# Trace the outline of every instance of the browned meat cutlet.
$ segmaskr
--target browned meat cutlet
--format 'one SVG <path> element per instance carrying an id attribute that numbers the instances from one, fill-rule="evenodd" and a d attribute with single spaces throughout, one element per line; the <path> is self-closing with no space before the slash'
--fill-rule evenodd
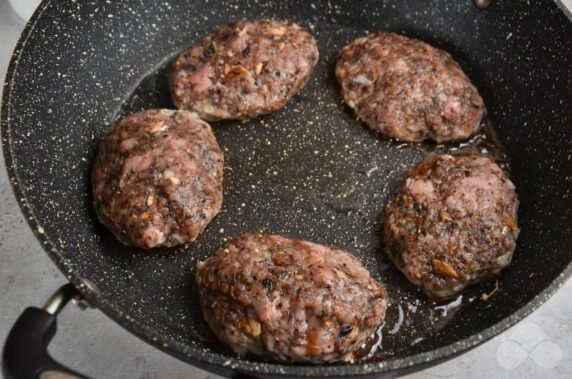
<path id="1" fill-rule="evenodd" d="M 273 112 L 283 107 L 293 95 L 305 85 L 318 60 L 319 55 L 315 39 L 298 25 L 290 22 L 270 20 L 241 21 L 218 29 L 201 40 L 192 48 L 182 53 L 174 64 L 170 81 L 173 101 L 178 108 L 197 112 L 202 119 L 209 121 L 232 119 L 246 119 Z"/>
<path id="2" fill-rule="evenodd" d="M 342 95 L 346 104 L 353 109 L 358 117 L 375 130 L 404 141 L 416 142 L 428 139 L 440 142 L 466 139 L 474 133 L 480 123 L 484 110 L 484 104 L 479 94 L 459 65 L 449 54 L 424 42 L 396 34 L 381 31 L 355 40 L 341 50 L 336 66 L 336 75 L 342 89 Z"/>
<path id="3" fill-rule="evenodd" d="M 493 160 L 473 153 L 453 155 L 439 155 L 413 168 L 405 178 L 403 190 L 387 208 L 384 228 L 386 245 L 391 259 L 412 283 L 420 287 L 429 298 L 439 300 L 455 295 L 474 282 L 497 274 L 511 262 L 519 230 L 517 223 L 518 200 L 514 185 Z"/>
<path id="4" fill-rule="evenodd" d="M 254 234 L 244 234 L 233 239 L 214 256 L 199 264 L 196 278 L 204 317 L 217 337 L 226 343 L 237 353 L 249 352 L 270 357 L 278 361 L 315 363 L 352 360 L 355 353 L 368 336 L 372 336 L 384 319 L 387 303 L 384 290 L 370 275 L 357 259 L 347 252 L 334 248 L 303 241 L 290 240 L 279 236 Z"/>
<path id="5" fill-rule="evenodd" d="M 159 246 L 173 246 L 194 240 L 218 213 L 222 203 L 223 155 L 208 124 L 200 120 L 192 112 L 156 109 L 135 113 L 125 118 L 109 129 L 101 142 L 92 174 L 92 182 L 95 211 L 100 221 L 124 244 L 147 248 Z"/>

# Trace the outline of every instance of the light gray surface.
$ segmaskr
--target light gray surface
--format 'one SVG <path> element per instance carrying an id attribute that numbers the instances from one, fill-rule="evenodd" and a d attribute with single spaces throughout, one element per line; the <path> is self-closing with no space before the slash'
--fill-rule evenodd
<path id="1" fill-rule="evenodd" d="M 493 378 L 563 378 L 572 376 L 572 282 L 571 279 L 545 305 L 514 327 L 497 337 L 453 360 L 412 375 L 407 378 L 455 377 L 476 378 L 486 377 Z M 124 330 L 97 310 L 81 311 L 73 306 L 69 306 L 60 316 L 58 320 L 60 330 L 51 345 L 50 352 L 63 363 L 94 378 L 216 378 L 216 376 L 183 363 L 149 346 Z M 32 234 L 19 210 L 9 184 L 2 156 L 0 156 L 0 252 L 2 256 L 0 263 L 0 340 L 2 344 L 14 321 L 25 307 L 31 305 L 41 305 L 54 290 L 66 281 L 64 277 L 52 263 Z M 0 0 L 0 78 L 4 78 L 11 53 L 24 24 L 13 11 L 6 0 Z M 572 0 L 565 0 L 565 4 L 572 10 Z"/>

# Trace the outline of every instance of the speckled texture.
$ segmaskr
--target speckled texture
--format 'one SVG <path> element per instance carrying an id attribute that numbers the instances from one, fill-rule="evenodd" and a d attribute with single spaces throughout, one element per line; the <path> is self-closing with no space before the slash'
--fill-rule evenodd
<path id="1" fill-rule="evenodd" d="M 173 102 L 180 109 L 187 109 L 197 112 L 201 118 L 208 121 L 231 120 L 244 120 L 279 110 L 302 88 L 308 80 L 319 58 L 316 41 L 308 32 L 295 23 L 276 20 L 247 20 L 222 26 L 203 38 L 192 48 L 182 53 L 174 63 L 170 77 L 170 83 Z"/>
<path id="2" fill-rule="evenodd" d="M 443 300 L 459 294 L 467 285 L 496 276 L 511 262 L 519 230 L 517 223 L 518 198 L 513 184 L 499 166 L 489 159 L 476 154 L 441 154 L 412 168 L 403 180 L 402 191 L 387 207 L 384 223 L 384 240 L 389 257 L 398 269 L 403 272 L 410 282 L 419 287 L 430 299 Z"/>
<path id="3" fill-rule="evenodd" d="M 331 72 L 335 51 L 355 37 L 380 27 L 424 39 L 453 53 L 479 89 L 513 156 L 513 180 L 520 189 L 522 232 L 513 267 L 502 277 L 502 290 L 488 303 L 475 302 L 456 314 L 454 321 L 433 334 L 430 344 L 422 341 L 398 354 L 411 356 L 405 361 L 380 355 L 377 361 L 353 366 L 319 367 L 304 372 L 308 375 L 374 373 L 448 355 L 492 336 L 523 317 L 547 297 L 570 272 L 569 237 L 565 231 L 570 223 L 566 182 L 569 158 L 561 152 L 570 150 L 570 139 L 565 138 L 572 117 L 563 110 L 572 88 L 565 64 L 570 61 L 570 24 L 552 2 L 534 2 L 529 5 L 500 2 L 482 13 L 469 6 L 438 1 L 409 10 L 412 2 L 401 2 L 401 7 L 364 1 L 359 12 L 349 2 L 315 3 L 313 12 L 292 2 L 282 2 L 272 7 L 252 2 L 235 2 L 199 13 L 192 7 L 161 6 L 161 12 L 153 14 L 151 5 L 131 5 L 124 3 L 97 5 L 69 3 L 71 9 L 79 7 L 82 21 L 101 13 L 104 23 L 81 22 L 60 10 L 68 5 L 66 1 L 48 5 L 43 17 L 24 33 L 34 36 L 25 43 L 25 54 L 16 56 L 9 78 L 17 81 L 5 87 L 2 136 L 11 178 L 26 216 L 51 255 L 70 279 L 78 284 L 78 274 L 91 277 L 106 296 L 93 301 L 128 328 L 183 359 L 214 363 L 220 367 L 297 375 L 300 368 L 236 360 L 227 355 L 209 354 L 210 345 L 186 332 L 197 314 L 185 312 L 195 300 L 184 296 L 193 273 L 171 269 L 193 266 L 192 254 L 205 255 L 227 237 L 247 228 L 241 223 L 213 224 L 192 252 L 156 259 L 127 250 L 120 257 L 110 252 L 118 246 L 96 226 L 87 195 L 89 165 L 94 156 L 96 141 L 115 117 L 121 104 L 146 72 L 152 71 L 164 58 L 178 53 L 204 33 L 204 24 L 217 25 L 248 15 L 269 17 L 282 15 L 289 9 L 292 20 L 315 26 L 317 41 L 325 53 L 316 75 L 301 93 L 300 100 L 289 104 L 280 115 L 266 117 L 243 127 L 230 124 L 221 125 L 217 132 L 232 156 L 226 168 L 235 183 L 226 190 L 236 201 L 225 211 L 243 220 L 246 214 L 253 218 L 270 209 L 274 211 L 264 223 L 248 227 L 352 248 L 375 276 L 388 280 L 395 276 L 392 270 L 378 271 L 379 234 L 373 222 L 392 192 L 396 178 L 424 155 L 413 147 L 399 147 L 366 131 L 341 108 Z M 323 204 L 335 204 L 337 194 L 349 196 L 361 210 L 347 216 L 325 205 L 320 215 L 312 212 L 311 194 Z M 312 178 L 312 191 L 301 192 L 291 187 L 303 188 L 303 182 L 290 174 L 298 171 Z M 404 285 L 404 304 L 413 303 L 419 295 Z M 120 24 L 119 18 L 130 19 L 121 34 L 109 32 L 109 27 Z M 266 177 L 249 177 L 248 172 L 269 165 Z M 536 265 L 536 251 L 546 251 L 547 265 Z M 149 107 L 144 97 L 129 101 L 134 108 Z M 388 326 L 396 323 L 398 308 L 392 307 L 388 315 Z M 160 80 L 149 80 L 145 92 L 152 94 Z M 265 161 L 273 147 L 281 159 Z M 305 132 L 311 147 L 296 139 Z M 370 191 L 364 191 L 367 173 L 380 175 L 366 181 Z M 308 134 L 323 127 L 333 133 Z M 320 157 L 319 164 L 310 159 L 316 150 Z M 41 60 L 29 52 L 42 49 Z M 177 24 L 182 33 L 174 33 L 170 25 Z M 476 333 L 474 320 L 479 320 L 481 333 Z M 283 200 L 270 195 L 280 189 Z M 17 79 L 25 71 L 29 73 L 24 82 Z M 126 53 L 146 51 L 143 57 Z M 269 193 L 257 190 L 263 182 Z M 337 149 L 331 149 L 334 134 Z M 239 131 L 242 141 L 232 137 Z M 406 308 L 404 317 L 414 316 Z M 369 172 L 378 163 L 378 171 Z M 240 212 L 242 202 L 248 205 Z"/>
<path id="4" fill-rule="evenodd" d="M 368 126 L 389 136 L 406 142 L 420 142 L 424 140 L 432 140 L 438 143 L 465 140 L 475 133 L 481 121 L 484 111 L 484 104 L 476 89 L 462 70 L 460 66 L 446 51 L 435 48 L 423 41 L 384 31 L 378 31 L 352 41 L 340 51 L 335 70 L 344 101 Z"/>
<path id="5" fill-rule="evenodd" d="M 360 349 L 382 324 L 387 307 L 384 289 L 351 253 L 332 247 L 299 240 L 291 240 L 280 236 L 249 233 L 245 233 L 232 239 L 213 256 L 197 264 L 196 280 L 203 315 L 215 335 L 239 354 L 252 353 L 283 362 L 329 363 L 340 361 L 350 362 L 358 358 Z"/>
<path id="6" fill-rule="evenodd" d="M 104 225 L 125 245 L 146 248 L 162 246 L 171 247 L 194 241 L 222 208 L 223 155 L 208 123 L 197 118 L 196 113 L 178 110 L 153 109 L 134 113 L 122 119 L 107 131 L 100 143 L 92 171 L 92 185 L 94 210 L 100 222 Z"/>

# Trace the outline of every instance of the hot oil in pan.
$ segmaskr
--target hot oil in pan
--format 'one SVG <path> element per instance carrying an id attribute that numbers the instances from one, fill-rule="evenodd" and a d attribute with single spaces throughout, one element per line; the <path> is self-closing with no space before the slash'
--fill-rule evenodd
<path id="1" fill-rule="evenodd" d="M 201 317 L 193 278 L 196 262 L 209 256 L 233 236 L 249 231 L 272 233 L 340 247 L 354 254 L 387 290 L 389 305 L 385 322 L 358 355 L 358 360 L 375 361 L 406 356 L 426 349 L 423 344 L 454 326 L 458 314 L 466 312 L 480 300 L 481 293 L 490 291 L 491 282 L 467 288 L 462 295 L 444 304 L 432 304 L 393 267 L 384 253 L 382 230 L 384 210 L 400 188 L 403 175 L 411 168 L 433 154 L 475 151 L 493 158 L 508 172 L 509 168 L 506 151 L 495 134 L 493 125 L 486 116 L 476 136 L 467 142 L 438 145 L 431 143 L 407 144 L 386 138 L 360 123 L 342 101 L 333 72 L 336 55 L 340 48 L 353 39 L 366 33 L 362 30 L 345 28 L 338 25 L 316 24 L 312 31 L 318 41 L 321 57 L 317 68 L 307 86 L 283 109 L 271 115 L 252 120 L 245 124 L 234 122 L 212 123 L 213 130 L 225 154 L 224 199 L 222 212 L 192 246 L 175 249 L 179 254 L 146 257 L 150 267 L 160 266 L 171 271 L 171 275 L 153 275 L 153 270 L 140 270 L 138 282 L 153 282 L 164 291 L 156 294 L 156 307 L 169 314 L 177 325 L 172 328 L 181 331 L 179 335 L 170 335 L 175 339 L 226 355 L 232 355 L 229 350 L 216 341 Z M 145 76 L 115 114 L 115 119 L 139 110 L 159 107 L 172 108 L 167 78 L 174 56 L 160 63 L 157 70 Z M 265 361 L 262 357 L 247 356 L 248 360 Z"/>
<path id="2" fill-rule="evenodd" d="M 508 155 L 506 149 L 494 127 L 493 123 L 485 112 L 483 119 L 477 131 L 473 137 L 467 141 L 442 144 L 434 144 L 427 142 L 419 145 L 420 149 L 425 152 L 427 159 L 437 154 L 450 153 L 474 152 L 490 158 L 496 162 L 503 171 L 510 174 L 510 164 Z"/>
<path id="3" fill-rule="evenodd" d="M 475 285 L 467 288 L 461 294 L 442 303 L 429 303 L 419 291 L 413 288 L 390 262 L 386 261 L 380 268 L 385 273 L 383 282 L 388 290 L 389 294 L 390 305 L 384 322 L 375 333 L 360 350 L 357 355 L 357 360 L 370 361 L 376 361 L 415 352 L 416 345 L 422 346 L 423 341 L 430 339 L 434 333 L 444 331 L 450 323 L 454 322 L 456 315 L 465 310 L 470 311 L 471 304 L 475 301 L 480 301 L 481 293 L 490 292 L 491 281 Z M 510 163 L 507 151 L 486 112 L 474 137 L 466 141 L 437 144 L 432 142 L 414 143 L 402 143 L 395 140 L 390 140 L 395 149 L 414 149 L 422 153 L 424 159 L 429 159 L 438 154 L 477 153 L 492 159 L 508 174 L 510 174 Z"/>
<path id="4" fill-rule="evenodd" d="M 357 360 L 370 361 L 376 361 L 415 352 L 416 345 L 422 346 L 423 341 L 430 339 L 434 333 L 446 330 L 448 324 L 454 322 L 458 312 L 470 311 L 471 304 L 475 301 L 480 301 L 481 294 L 491 290 L 491 281 L 475 285 L 467 288 L 459 295 L 439 304 L 428 302 L 422 294 L 406 281 L 401 273 L 388 260 L 380 268 L 385 273 L 383 282 L 390 293 L 389 295 L 390 305 L 384 322 L 375 333 L 360 350 L 357 355 Z M 475 135 L 467 141 L 438 144 L 431 142 L 427 142 L 411 144 L 392 141 L 396 149 L 415 149 L 423 154 L 424 159 L 429 159 L 438 154 L 477 153 L 492 159 L 508 174 L 510 174 L 510 163 L 507 151 L 486 112 Z"/>

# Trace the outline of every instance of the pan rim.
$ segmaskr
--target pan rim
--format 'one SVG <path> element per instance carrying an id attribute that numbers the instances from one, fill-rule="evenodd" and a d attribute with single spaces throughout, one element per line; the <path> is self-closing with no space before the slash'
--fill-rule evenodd
<path id="1" fill-rule="evenodd" d="M 378 374 L 401 369 L 408 369 L 435 361 L 446 359 L 475 347 L 508 329 L 537 309 L 561 287 L 572 274 L 572 260 L 566 267 L 548 286 L 528 302 L 504 319 L 478 333 L 440 348 L 404 357 L 379 362 L 350 364 L 341 366 L 323 365 L 288 365 L 276 363 L 265 363 L 228 357 L 205 351 L 164 336 L 152 328 L 147 327 L 117 310 L 104 298 L 87 288 L 78 273 L 69 267 L 67 259 L 59 251 L 46 232 L 41 233 L 41 220 L 37 218 L 20 184 L 14 155 L 12 151 L 10 123 L 10 111 L 13 83 L 17 76 L 18 66 L 25 47 L 31 34 L 46 8 L 51 4 L 53 0 L 43 0 L 27 23 L 12 54 L 5 79 L 0 112 L 0 137 L 7 171 L 12 190 L 22 213 L 36 238 L 48 255 L 64 275 L 91 304 L 95 306 L 115 322 L 144 341 L 181 360 L 211 372 L 214 366 L 227 371 L 237 371 L 248 374 L 258 374 L 280 376 L 313 377 L 325 377 L 356 376 Z M 552 0 L 571 22 L 572 15 L 560 0 Z"/>

